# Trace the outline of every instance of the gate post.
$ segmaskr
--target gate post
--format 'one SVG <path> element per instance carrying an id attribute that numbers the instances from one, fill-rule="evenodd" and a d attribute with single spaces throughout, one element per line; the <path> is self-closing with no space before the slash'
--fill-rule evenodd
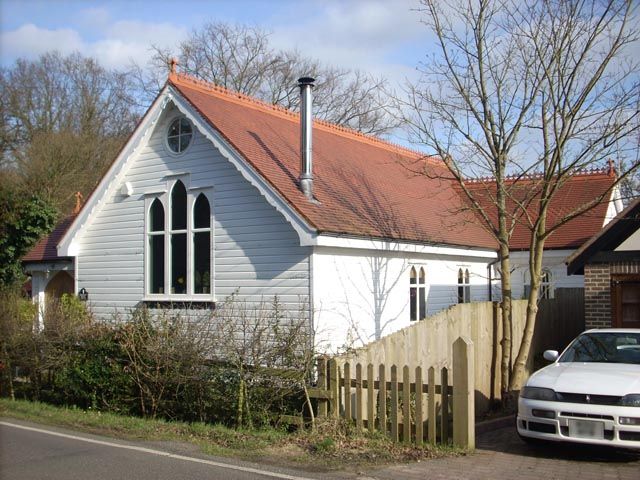
<path id="1" fill-rule="evenodd" d="M 453 444 L 470 449 L 475 449 L 475 405 L 474 398 L 475 392 L 474 369 L 474 350 L 472 341 L 465 337 L 460 337 L 453 343 Z"/>

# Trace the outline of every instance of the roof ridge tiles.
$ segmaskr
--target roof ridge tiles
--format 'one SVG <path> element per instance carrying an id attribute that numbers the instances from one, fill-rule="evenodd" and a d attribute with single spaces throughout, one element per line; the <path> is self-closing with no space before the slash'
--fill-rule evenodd
<path id="1" fill-rule="evenodd" d="M 615 171 L 612 175 L 612 170 L 608 167 L 594 167 L 581 169 L 573 172 L 569 178 L 573 179 L 586 177 L 601 176 L 608 177 L 615 176 Z M 523 175 L 514 174 L 505 176 L 505 180 L 509 182 L 535 180 L 542 179 L 544 175 L 541 173 L 533 173 L 531 174 L 521 174 Z M 496 178 L 491 176 L 483 176 L 485 177 L 469 178 L 464 179 L 465 183 L 475 184 L 484 183 L 492 183 L 496 181 Z"/>
<path id="2" fill-rule="evenodd" d="M 272 104 L 259 99 L 210 82 L 205 81 L 184 73 L 170 72 L 168 79 L 169 83 L 176 84 L 203 90 L 207 93 L 212 93 L 230 100 L 292 121 L 299 118 L 299 114 L 284 107 Z M 313 118 L 314 127 L 321 127 L 322 130 L 348 137 L 383 148 L 410 156 L 417 160 L 424 159 L 437 165 L 444 166 L 443 162 L 432 156 L 411 148 L 370 135 L 320 119 Z"/>

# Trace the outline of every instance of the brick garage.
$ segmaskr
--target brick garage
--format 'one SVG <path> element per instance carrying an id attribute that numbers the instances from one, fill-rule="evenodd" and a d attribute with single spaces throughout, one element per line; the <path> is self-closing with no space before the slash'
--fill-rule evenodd
<path id="1" fill-rule="evenodd" d="M 568 274 L 584 274 L 585 298 L 585 328 L 598 328 L 615 327 L 640 328 L 640 198 L 633 202 L 604 228 L 600 233 L 588 241 L 568 259 Z"/>
<path id="2" fill-rule="evenodd" d="M 585 328 L 604 328 L 612 326 L 612 319 L 617 316 L 616 291 L 621 288 L 621 283 L 627 284 L 636 277 L 640 277 L 640 262 L 629 262 L 585 264 L 584 268 L 585 286 Z"/>

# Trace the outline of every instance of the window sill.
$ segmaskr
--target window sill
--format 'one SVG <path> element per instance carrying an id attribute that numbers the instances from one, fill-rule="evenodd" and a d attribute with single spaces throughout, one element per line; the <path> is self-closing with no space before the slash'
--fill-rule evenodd
<path id="1" fill-rule="evenodd" d="M 209 296 L 147 296 L 142 299 L 142 303 L 151 308 L 167 308 L 190 309 L 202 309 L 215 310 L 217 301 Z"/>

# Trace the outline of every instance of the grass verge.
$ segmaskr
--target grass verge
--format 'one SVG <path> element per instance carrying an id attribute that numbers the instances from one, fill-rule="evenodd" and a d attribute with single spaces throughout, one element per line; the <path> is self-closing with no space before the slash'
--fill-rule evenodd
<path id="1" fill-rule="evenodd" d="M 172 422 L 156 419 L 146 419 L 72 408 L 57 407 L 42 403 L 17 400 L 0 399 L 0 416 L 24 420 L 44 424 L 71 428 L 75 430 L 129 440 L 184 442 L 198 446 L 203 453 L 298 467 L 328 470 L 358 468 L 389 463 L 415 461 L 438 457 L 465 454 L 462 450 L 446 447 L 436 447 L 428 445 L 420 447 L 392 443 L 382 434 L 356 434 L 352 427 L 341 422 L 330 421 L 320 422 L 315 432 L 305 431 L 290 433 L 278 429 L 236 430 L 224 426 L 199 423 Z"/>

